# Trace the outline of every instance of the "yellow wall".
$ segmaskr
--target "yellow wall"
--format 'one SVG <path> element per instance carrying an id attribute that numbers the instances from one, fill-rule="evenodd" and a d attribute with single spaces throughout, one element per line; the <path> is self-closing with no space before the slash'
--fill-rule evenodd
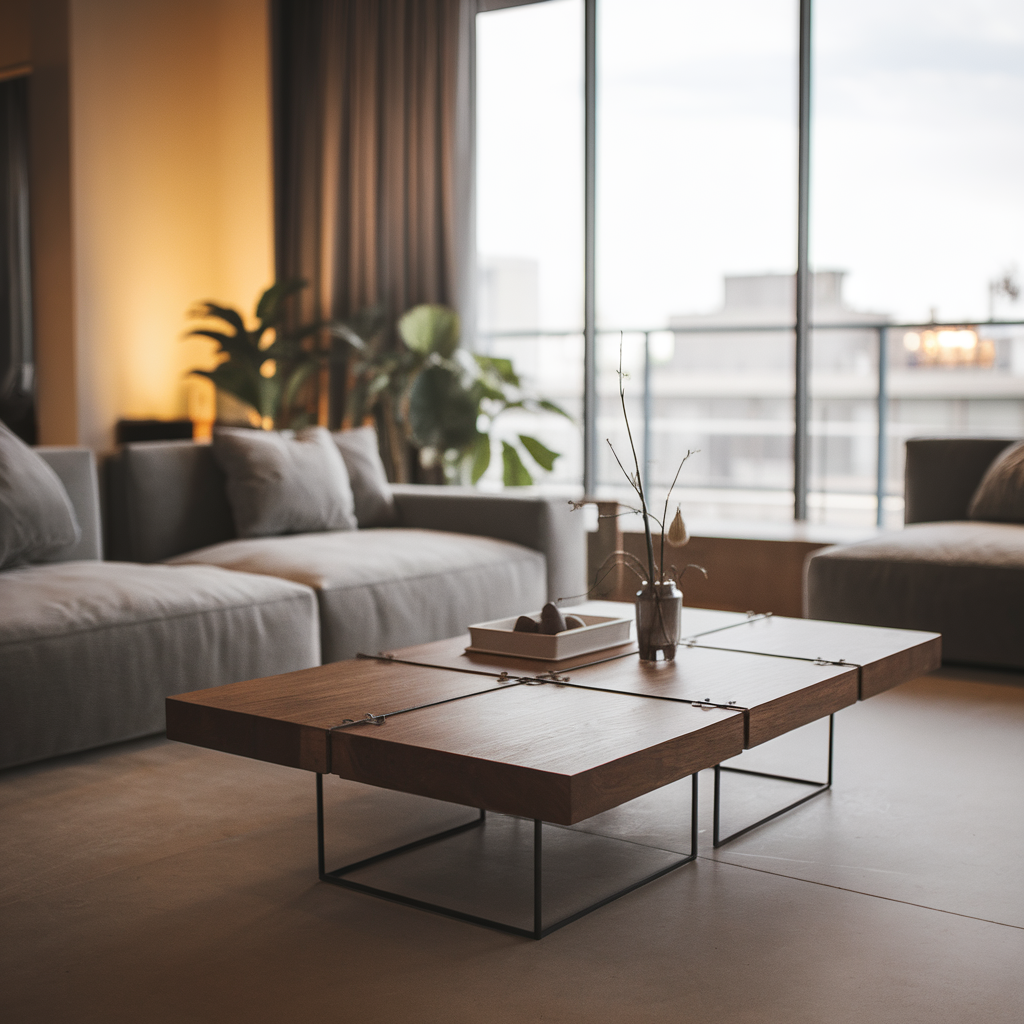
<path id="1" fill-rule="evenodd" d="M 213 298 L 249 311 L 273 274 L 268 22 L 266 0 L 71 0 L 69 16 L 73 259 L 78 441 L 99 450 L 110 447 L 117 418 L 177 417 L 186 413 L 185 373 L 194 366 L 213 366 L 212 343 L 181 339 L 187 324 L 185 313 L 196 300 Z"/>

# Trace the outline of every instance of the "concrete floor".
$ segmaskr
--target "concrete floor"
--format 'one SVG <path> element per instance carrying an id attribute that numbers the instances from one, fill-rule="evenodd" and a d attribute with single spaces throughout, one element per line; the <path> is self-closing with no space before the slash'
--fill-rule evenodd
<path id="1" fill-rule="evenodd" d="M 1024 1018 L 1024 676 L 946 669 L 837 715 L 836 788 L 831 792 L 715 853 L 710 846 L 711 773 L 701 778 L 700 859 L 536 943 L 323 885 L 316 878 L 313 779 L 307 774 L 154 738 L 0 774 L 0 1021 L 14 1022 L 552 1021 L 839 1022 L 1013 1022 Z M 447 846 L 430 847 L 418 862 L 395 863 L 391 880 L 413 891 L 514 915 L 528 893 L 527 828 L 499 817 Z M 329 860 L 334 866 L 467 819 L 463 809 L 328 779 Z M 661 855 L 550 831 L 548 889 L 554 914 L 609 882 L 601 871 L 630 872 Z M 688 792 L 684 782 L 586 825 L 644 840 L 684 843 Z M 824 731 L 817 725 L 743 756 L 748 766 L 808 774 L 823 762 Z M 727 775 L 727 829 L 780 795 L 762 784 Z M 559 857 L 569 839 L 583 847 L 572 862 Z"/>

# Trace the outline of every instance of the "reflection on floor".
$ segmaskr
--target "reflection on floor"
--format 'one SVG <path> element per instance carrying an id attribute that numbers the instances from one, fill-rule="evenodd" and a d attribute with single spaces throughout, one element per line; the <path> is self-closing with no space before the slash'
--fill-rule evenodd
<path id="1" fill-rule="evenodd" d="M 518 939 L 324 885 L 317 881 L 313 779 L 307 774 L 155 739 L 0 774 L 4 856 L 0 865 L 0 1017 L 8 1024 L 56 1020 L 117 1022 L 244 1021 L 647 1022 L 1014 1022 L 1024 1020 L 1024 813 L 1024 676 L 946 669 L 837 715 L 835 790 L 716 852 L 710 844 L 711 774 L 701 777 L 700 858 L 539 942 Z M 531 830 L 499 817 L 454 845 L 429 847 L 417 861 L 388 866 L 387 884 L 426 888 L 432 898 L 475 901 L 484 911 L 528 915 L 527 860 L 515 844 Z M 466 820 L 465 809 L 328 779 L 329 867 Z M 688 792 L 683 783 L 592 821 L 583 827 L 675 849 L 687 848 Z M 552 914 L 635 868 L 626 846 L 594 844 L 574 868 L 568 860 L 548 877 Z M 820 723 L 743 756 L 744 766 L 814 777 L 824 769 L 825 726 Z M 733 830 L 792 797 L 788 791 L 732 774 L 725 777 L 724 829 Z"/>

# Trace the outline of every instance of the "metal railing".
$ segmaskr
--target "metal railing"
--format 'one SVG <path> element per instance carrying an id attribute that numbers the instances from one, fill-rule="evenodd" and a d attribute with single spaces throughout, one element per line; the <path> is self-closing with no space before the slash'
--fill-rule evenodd
<path id="1" fill-rule="evenodd" d="M 877 342 L 877 384 L 875 397 L 877 433 L 875 493 L 877 526 L 883 526 L 885 498 L 891 495 L 887 488 L 887 443 L 889 439 L 889 336 L 891 331 L 979 329 L 1024 326 L 1024 320 L 991 319 L 983 321 L 973 321 L 885 323 L 856 321 L 810 324 L 809 332 L 836 331 L 869 331 L 875 334 Z M 642 409 L 643 460 L 641 469 L 645 490 L 650 489 L 653 405 L 651 342 L 652 335 L 694 335 L 760 333 L 776 334 L 788 333 L 795 338 L 796 325 L 777 324 L 693 324 L 650 328 L 597 328 L 596 336 L 643 336 Z M 477 338 L 486 341 L 584 337 L 583 329 L 571 330 L 478 331 Z M 596 452 L 588 451 L 596 437 L 596 408 L 585 404 L 584 417 L 594 421 L 583 423 L 584 465 L 596 466 Z M 809 420 L 803 420 L 807 436 L 803 440 L 805 447 L 809 442 Z M 794 504 L 798 509 L 801 503 L 798 498 Z M 794 481 L 794 491 L 800 482 Z"/>

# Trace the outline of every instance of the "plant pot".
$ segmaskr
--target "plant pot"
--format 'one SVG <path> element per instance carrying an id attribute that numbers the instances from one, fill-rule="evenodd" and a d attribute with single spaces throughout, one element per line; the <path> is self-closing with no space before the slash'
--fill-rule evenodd
<path id="1" fill-rule="evenodd" d="M 672 580 L 652 585 L 645 581 L 636 595 L 636 626 L 640 660 L 652 662 L 657 660 L 657 652 L 661 651 L 664 660 L 673 660 L 680 636 L 680 625 L 682 602 L 682 594 Z"/>

